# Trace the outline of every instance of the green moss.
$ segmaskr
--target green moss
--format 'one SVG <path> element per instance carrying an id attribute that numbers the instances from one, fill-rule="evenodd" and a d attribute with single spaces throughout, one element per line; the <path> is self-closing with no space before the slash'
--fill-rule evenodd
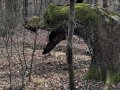
<path id="1" fill-rule="evenodd" d="M 84 24 L 86 24 L 86 22 L 94 20 L 92 21 L 95 22 L 97 17 L 97 16 L 94 10 L 90 5 L 84 4 L 76 4 L 75 9 L 75 18 L 79 21 L 80 21 Z"/>
<path id="2" fill-rule="evenodd" d="M 116 72 L 112 71 L 113 72 L 107 72 L 107 75 L 102 75 L 102 73 L 96 68 L 93 69 L 93 68 L 89 70 L 87 74 L 82 78 L 86 80 L 90 80 L 94 79 L 95 80 L 99 80 L 105 82 L 105 86 L 109 87 L 111 85 L 115 83 L 120 82 L 120 72 Z"/>
<path id="3" fill-rule="evenodd" d="M 44 15 L 44 20 L 47 27 L 55 28 L 60 24 L 65 21 L 68 21 L 68 17 L 69 13 L 68 14 L 69 10 L 69 7 L 67 6 L 56 6 L 52 4 L 50 4 L 47 10 Z M 97 17 L 97 16 L 95 12 L 91 6 L 87 4 L 76 4 L 75 7 L 75 16 L 76 20 L 81 22 L 86 26 L 88 26 L 85 28 L 89 28 L 90 31 L 91 25 L 93 25 L 91 26 L 95 25 L 95 23 L 97 20 L 96 21 Z"/>
<path id="4" fill-rule="evenodd" d="M 115 23 L 119 23 L 120 21 L 120 15 L 116 13 L 103 8 L 95 8 L 95 13 L 96 11 L 97 15 L 99 15 L 100 20 L 102 18 L 104 21 L 105 22 L 109 25 L 114 25 Z M 99 20 L 99 19 L 98 18 L 98 20 Z"/>
<path id="5" fill-rule="evenodd" d="M 76 20 L 81 22 L 84 26 L 87 31 L 88 35 L 89 34 L 95 30 L 98 24 L 99 17 L 100 18 L 106 17 L 105 18 L 105 20 L 107 20 L 111 21 L 108 23 L 112 23 L 112 20 L 116 20 L 114 19 L 118 20 L 118 17 L 120 20 L 120 16 L 117 14 L 113 12 L 109 11 L 106 9 L 99 8 L 95 7 L 91 7 L 90 5 L 82 3 L 83 4 L 75 4 L 75 18 Z M 45 27 L 50 28 L 54 29 L 60 25 L 62 23 L 64 23 L 64 21 L 68 21 L 69 10 L 69 6 L 56 6 L 52 4 L 49 4 L 48 8 L 47 9 L 42 18 L 41 18 L 34 16 L 29 19 L 28 18 L 28 22 L 27 26 L 38 27 L 47 26 Z M 104 21 L 106 22 L 108 21 Z"/>
<path id="6" fill-rule="evenodd" d="M 99 8 L 95 7 L 91 7 L 90 5 L 82 3 L 83 4 L 75 4 L 75 19 L 81 22 L 85 27 L 88 32 L 89 33 L 94 30 L 96 29 L 98 22 L 96 22 L 100 19 L 98 18 L 103 18 L 104 15 L 105 19 L 107 18 L 110 22 L 108 23 L 111 23 L 114 18 L 115 21 L 116 17 L 119 18 L 120 18 L 120 15 L 117 14 L 113 12 L 109 11 L 106 9 Z M 56 6 L 52 4 L 50 4 L 44 15 L 44 21 L 46 26 L 50 28 L 54 28 L 53 29 L 57 27 L 59 25 L 65 21 L 68 21 L 69 10 L 69 6 Z M 101 16 L 101 17 L 98 16 L 102 15 Z"/>
<path id="7" fill-rule="evenodd" d="M 27 25 L 29 26 L 33 26 L 34 27 L 39 26 L 40 19 L 38 18 L 40 17 L 34 16 L 30 18 L 26 21 L 28 21 Z"/>
<path id="8" fill-rule="evenodd" d="M 102 77 L 102 73 L 101 75 L 100 71 L 96 68 L 93 69 L 93 68 L 89 70 L 87 74 L 83 77 L 83 79 L 88 80 L 89 79 L 90 80 L 94 79 L 95 80 L 103 80 Z M 105 81 L 105 80 L 104 79 L 104 81 Z"/>
<path id="9" fill-rule="evenodd" d="M 106 86 L 109 86 L 114 83 L 120 82 L 120 72 L 115 73 L 117 72 L 109 72 L 107 73 L 106 82 Z"/>
<path id="10" fill-rule="evenodd" d="M 116 13 L 105 8 L 96 8 L 100 10 L 98 11 L 102 10 L 101 11 L 107 14 L 107 16 L 116 16 L 120 17 L 120 15 Z"/>
<path id="11" fill-rule="evenodd" d="M 64 21 L 64 20 L 68 20 L 68 6 L 56 6 L 52 4 L 51 3 L 48 7 L 48 8 L 45 13 L 44 16 L 44 21 L 46 26 L 50 28 L 53 28 Z"/>

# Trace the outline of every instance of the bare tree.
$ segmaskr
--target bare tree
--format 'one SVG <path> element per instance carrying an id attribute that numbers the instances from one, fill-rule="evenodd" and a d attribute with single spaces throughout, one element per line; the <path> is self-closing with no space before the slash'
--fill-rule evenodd
<path id="1" fill-rule="evenodd" d="M 108 0 L 103 0 L 102 8 L 103 6 L 103 8 L 107 8 L 108 6 Z"/>
<path id="2" fill-rule="evenodd" d="M 93 0 L 93 5 L 97 5 L 98 1 L 99 0 Z"/>
<path id="3" fill-rule="evenodd" d="M 74 30 L 75 15 L 75 11 L 74 6 L 75 8 L 74 4 L 75 6 L 75 0 L 70 0 L 70 3 L 69 10 L 70 8 L 69 13 L 69 28 L 68 32 L 67 45 L 67 59 L 69 74 L 69 83 L 70 87 L 69 85 L 69 90 L 75 90 L 74 78 L 74 74 L 73 63 L 73 57 L 72 44 L 72 38 Z"/>
<path id="4" fill-rule="evenodd" d="M 34 0 L 34 15 L 37 15 L 38 4 L 38 0 Z"/>
<path id="5" fill-rule="evenodd" d="M 2 0 L 0 0 L 0 11 L 2 8 Z"/>
<path id="6" fill-rule="evenodd" d="M 37 33 L 36 33 L 34 38 L 34 42 L 33 45 L 34 45 L 32 53 L 30 66 L 29 77 L 29 81 L 31 81 L 32 68 L 33 64 L 34 57 L 36 48 L 37 35 Z"/>
<path id="7" fill-rule="evenodd" d="M 26 23 L 28 14 L 28 0 L 23 0 L 23 17 L 24 23 Z M 27 70 L 27 66 L 25 56 L 25 49 L 24 46 L 25 48 L 24 44 L 25 40 L 24 42 L 25 38 L 25 30 L 23 33 L 23 57 L 26 68 Z"/>
<path id="8" fill-rule="evenodd" d="M 118 0 L 118 10 L 120 14 L 120 0 Z"/>
<path id="9" fill-rule="evenodd" d="M 12 17 L 13 19 L 12 15 L 13 13 L 12 12 L 12 8 L 13 0 L 9 1 L 11 0 L 5 0 L 5 4 L 6 18 L 6 22 L 5 26 L 7 27 L 6 30 L 2 31 L 6 33 L 5 36 L 7 37 L 3 38 L 3 40 L 6 48 L 8 63 L 9 61 L 9 75 L 10 79 L 9 77 L 10 83 L 10 90 L 12 89 L 12 75 L 11 64 L 11 60 L 8 48 L 8 42 L 11 35 L 13 22 L 12 21 Z M 8 28 L 10 28 L 10 31 L 8 31 Z"/>
<path id="10" fill-rule="evenodd" d="M 28 14 L 28 0 L 23 0 L 23 16 L 24 22 L 26 22 Z"/>

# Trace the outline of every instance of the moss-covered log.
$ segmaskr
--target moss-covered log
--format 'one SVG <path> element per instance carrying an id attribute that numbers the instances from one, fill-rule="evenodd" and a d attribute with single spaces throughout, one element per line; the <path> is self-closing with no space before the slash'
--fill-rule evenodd
<path id="1" fill-rule="evenodd" d="M 93 53 L 91 65 L 90 69 L 88 73 L 88 77 L 86 78 L 93 79 L 102 80 L 106 82 L 106 85 L 111 85 L 111 84 L 116 82 L 120 82 L 120 16 L 116 14 L 111 12 L 111 14 L 109 15 L 105 13 L 106 11 L 105 9 L 105 12 L 100 12 L 102 13 L 98 14 L 98 18 L 99 18 L 97 27 L 95 31 L 94 32 L 94 38 L 96 38 L 96 40 L 94 42 Z"/>
<path id="2" fill-rule="evenodd" d="M 68 21 L 68 13 L 69 9 L 68 11 L 69 7 L 67 6 L 56 6 L 52 4 L 51 3 L 48 7 L 48 8 L 44 15 L 44 22 L 46 26 L 50 28 L 50 27 L 54 29 L 62 23 L 64 23 L 64 21 Z M 93 28 L 95 26 L 97 17 L 96 13 L 90 5 L 86 4 L 76 4 L 75 7 L 75 17 L 76 21 L 80 21 L 82 24 L 86 26 L 86 28 L 91 28 L 89 27 L 92 23 Z"/>
<path id="3" fill-rule="evenodd" d="M 57 6 L 53 4 L 49 4 L 49 5 L 46 11 L 43 16 L 43 17 L 40 18 L 36 16 L 34 16 L 28 19 L 27 22 L 26 26 L 29 30 L 29 27 L 37 28 L 41 28 L 45 26 L 47 28 L 56 29 L 56 27 L 57 27 L 66 21 L 68 21 L 68 13 L 69 9 L 68 11 L 69 7 L 67 6 Z M 85 31 L 89 33 L 96 29 L 98 18 L 98 14 L 104 14 L 102 13 L 107 14 L 105 15 L 111 17 L 114 16 L 120 16 L 115 13 L 108 11 L 105 9 L 98 8 L 96 7 L 92 7 L 88 4 L 83 4 L 83 3 L 81 4 L 76 4 L 75 7 L 75 17 L 76 21 L 77 21 L 81 22 L 83 26 L 84 26 L 87 31 Z"/>
<path id="4" fill-rule="evenodd" d="M 86 39 L 91 42 L 90 43 L 93 48 L 93 53 L 92 57 L 91 66 L 87 76 L 85 77 L 88 79 L 96 79 L 105 81 L 108 85 L 112 83 L 118 81 L 116 82 L 120 81 L 120 15 L 117 14 L 113 12 L 109 11 L 105 9 L 94 7 L 89 6 L 91 5 L 83 4 L 76 4 L 75 7 L 75 17 L 76 21 L 79 21 L 84 27 L 85 29 Z M 52 4 L 51 3 L 48 7 L 48 8 L 44 14 L 43 20 L 37 25 L 41 27 L 41 26 L 45 26 L 48 28 L 52 28 L 53 30 L 60 25 L 67 21 L 68 21 L 68 6 L 56 6 Z"/>
<path id="5" fill-rule="evenodd" d="M 109 11 L 105 9 L 94 7 L 89 6 L 91 5 L 85 4 L 81 3 L 83 4 L 76 4 L 75 7 L 75 17 L 76 21 L 80 21 L 85 27 L 88 31 L 92 30 L 92 32 L 95 27 L 99 18 L 98 19 L 98 15 L 103 14 L 107 16 L 108 17 L 119 16 L 119 15 L 113 12 Z M 63 21 L 68 21 L 68 13 L 69 9 L 68 11 L 69 7 L 67 6 L 56 6 L 52 4 L 51 3 L 48 7 L 48 8 L 44 14 L 44 23 L 47 27 L 55 28 L 60 24 L 65 22 Z"/>
<path id="6" fill-rule="evenodd" d="M 113 12 L 109 11 L 105 9 L 94 7 L 89 6 L 91 5 L 83 4 L 76 4 L 75 8 L 76 12 L 75 13 L 76 21 L 77 21 L 81 22 L 85 29 L 86 37 L 88 41 L 89 39 L 93 47 L 93 53 L 90 70 L 89 71 L 87 75 L 87 79 L 94 79 L 101 80 L 105 81 L 108 85 L 117 81 L 120 81 L 120 57 L 120 27 L 119 29 L 120 23 L 120 16 L 117 14 Z M 68 20 L 68 6 L 55 6 L 51 4 L 48 8 L 44 15 L 44 24 L 48 27 L 54 29 L 60 25 L 61 24 Z M 114 61 L 115 59 L 115 63 Z"/>
<path id="7" fill-rule="evenodd" d="M 86 34 L 85 37 L 86 35 L 85 39 L 84 39 L 90 49 L 91 47 L 92 49 L 93 43 L 94 42 L 92 38 L 93 38 L 94 35 L 93 32 L 95 29 L 97 25 L 97 14 L 95 10 L 96 9 L 87 4 L 83 4 L 83 3 L 81 4 L 76 4 L 75 7 L 75 21 L 81 23 L 85 29 L 87 31 L 83 32 Z M 61 25 L 68 21 L 68 17 L 69 7 L 67 6 L 56 6 L 52 4 L 50 4 L 44 15 L 43 22 L 44 20 L 44 24 L 47 28 L 51 28 L 52 30 L 56 30 L 56 28 L 57 28 Z"/>

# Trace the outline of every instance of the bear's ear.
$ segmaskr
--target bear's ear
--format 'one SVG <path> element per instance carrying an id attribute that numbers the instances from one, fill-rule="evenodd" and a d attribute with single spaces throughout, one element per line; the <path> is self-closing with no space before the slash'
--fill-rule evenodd
<path id="1" fill-rule="evenodd" d="M 76 0 L 76 3 L 81 3 L 85 0 Z"/>

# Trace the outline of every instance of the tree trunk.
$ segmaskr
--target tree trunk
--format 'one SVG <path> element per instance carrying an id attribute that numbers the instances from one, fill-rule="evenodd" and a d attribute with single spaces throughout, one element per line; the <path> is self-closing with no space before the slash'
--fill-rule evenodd
<path id="1" fill-rule="evenodd" d="M 103 5 L 102 3 L 103 8 L 107 8 L 108 6 L 108 0 L 103 0 Z"/>
<path id="2" fill-rule="evenodd" d="M 75 14 L 74 6 L 75 4 L 75 0 L 70 0 L 69 13 L 69 25 L 68 32 L 67 45 L 67 61 L 68 65 L 69 77 L 69 90 L 75 90 L 74 77 L 73 61 L 73 57 L 72 44 L 72 38 L 74 30 L 74 26 Z"/>
<path id="3" fill-rule="evenodd" d="M 5 14 L 6 18 L 5 16 L 6 19 L 5 24 L 6 30 L 2 31 L 5 32 L 5 36 L 6 36 L 4 40 L 3 38 L 3 40 L 5 44 L 7 54 L 7 58 L 9 63 L 9 73 L 10 71 L 9 76 L 9 78 L 10 82 L 9 80 L 10 86 L 10 90 L 12 90 L 12 77 L 11 64 L 11 59 L 10 55 L 8 51 L 8 43 L 9 39 L 13 36 L 11 34 L 13 30 L 12 31 L 13 27 L 13 10 L 12 6 L 13 4 L 13 0 L 5 0 Z"/>
<path id="4" fill-rule="evenodd" d="M 86 3 L 89 4 L 89 0 L 85 0 Z"/>
<path id="5" fill-rule="evenodd" d="M 24 0 L 23 3 L 23 17 L 25 23 L 27 21 L 28 11 L 28 0 Z"/>
<path id="6" fill-rule="evenodd" d="M 85 77 L 89 79 L 94 79 L 101 80 L 105 81 L 106 85 L 108 85 L 108 86 L 115 82 L 119 82 L 120 80 L 120 25 L 117 21 L 113 20 L 109 23 L 105 22 L 105 18 L 102 17 L 98 22 L 99 24 L 98 23 L 98 28 L 94 31 L 95 39 L 94 45 L 93 52 L 92 60 L 89 72 L 88 73 L 88 77 Z"/>
<path id="7" fill-rule="evenodd" d="M 0 10 L 2 10 L 2 0 L 0 0 Z"/>
<path id="8" fill-rule="evenodd" d="M 98 2 L 98 0 L 93 0 L 93 5 L 96 5 Z"/>
<path id="9" fill-rule="evenodd" d="M 118 0 L 118 12 L 120 15 L 120 0 Z"/>
<path id="10" fill-rule="evenodd" d="M 52 3 L 53 1 L 54 0 L 49 0 L 49 3 Z"/>
<path id="11" fill-rule="evenodd" d="M 28 0 L 24 0 L 23 3 L 23 14 L 24 24 L 27 20 L 28 12 Z M 26 69 L 27 69 L 27 65 L 25 55 L 25 30 L 23 33 L 23 52 L 22 52 L 23 54 L 23 58 Z M 24 90 L 24 82 L 25 70 L 24 65 L 21 65 L 21 69 L 22 73 L 21 71 L 22 79 L 22 90 Z M 22 62 L 22 64 L 23 64 L 23 63 Z"/>

